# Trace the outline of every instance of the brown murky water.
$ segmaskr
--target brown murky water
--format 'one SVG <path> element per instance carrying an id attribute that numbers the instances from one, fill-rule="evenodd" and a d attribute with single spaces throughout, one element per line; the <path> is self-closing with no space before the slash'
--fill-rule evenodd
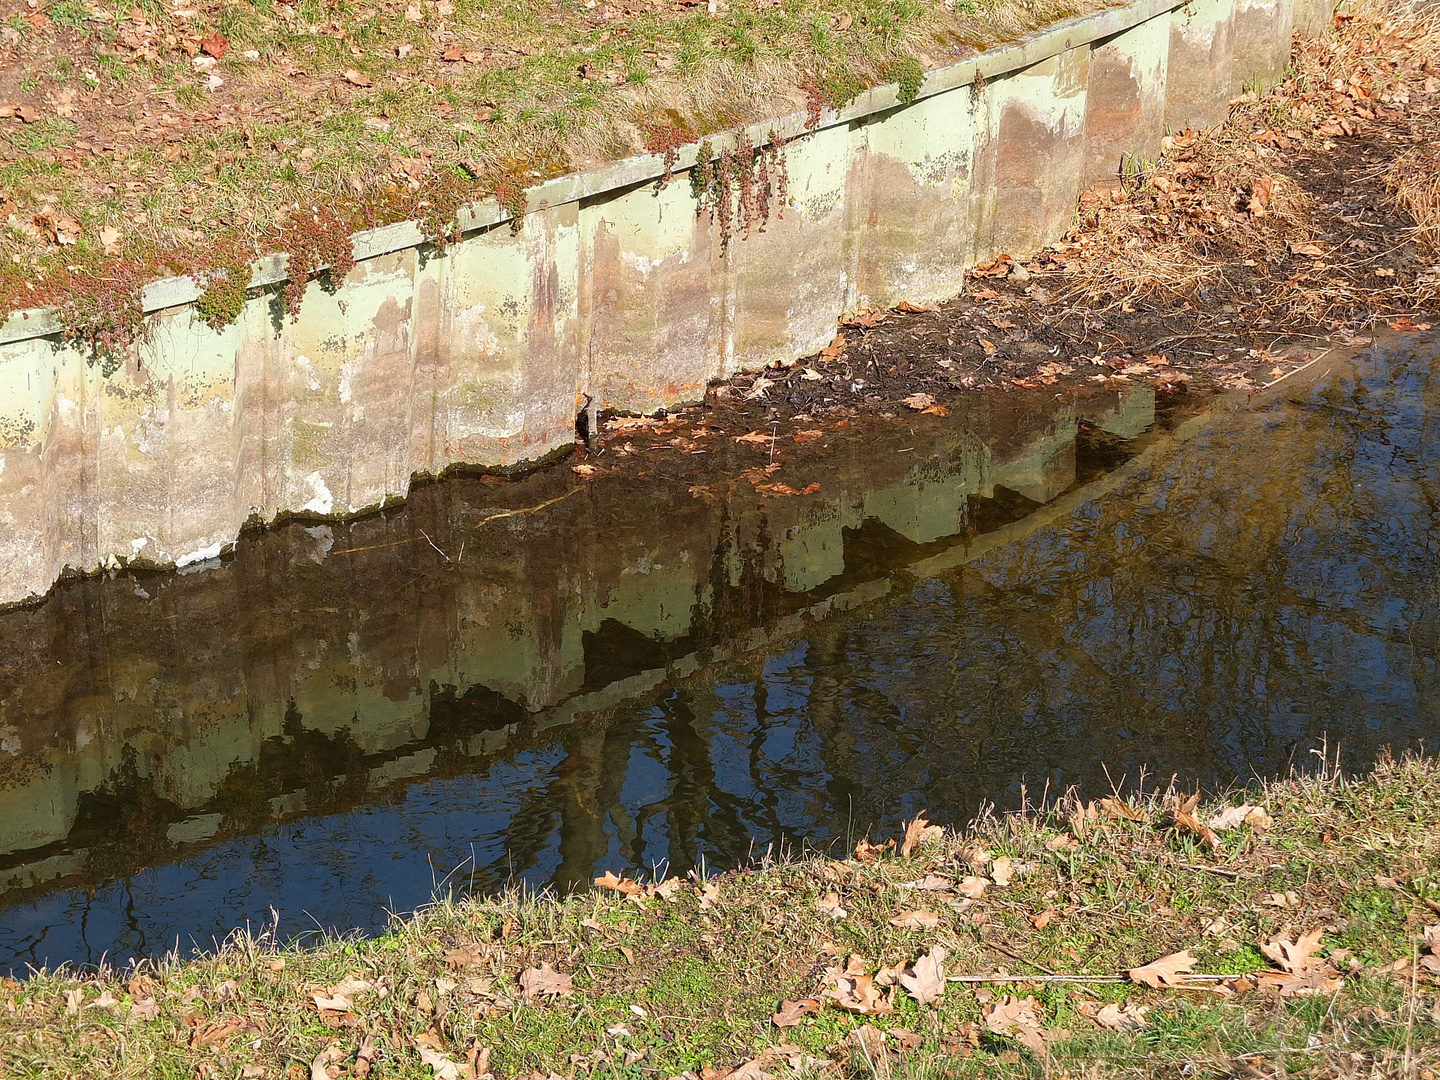
<path id="1" fill-rule="evenodd" d="M 1328 736 L 1352 763 L 1436 737 L 1440 564 L 1440 398 L 1433 343 L 1373 355 L 1245 404 L 1157 400 L 1147 387 L 1065 401 L 1042 395 L 973 396 L 949 415 L 858 423 L 817 463 L 818 495 L 767 499 L 734 478 L 742 459 L 713 454 L 714 482 L 696 491 L 655 471 L 587 483 L 562 466 L 507 485 L 467 478 L 420 487 L 406 508 L 345 526 L 296 524 L 244 540 L 232 560 L 191 571 L 68 583 L 38 608 L 0 616 L 0 971 L 205 947 L 237 925 L 374 930 L 443 889 L 486 889 L 517 879 L 566 887 L 605 869 L 734 865 L 776 846 L 845 845 L 924 806 L 937 821 L 962 821 L 984 802 L 1142 774 L 1219 786 L 1284 769 Z"/>

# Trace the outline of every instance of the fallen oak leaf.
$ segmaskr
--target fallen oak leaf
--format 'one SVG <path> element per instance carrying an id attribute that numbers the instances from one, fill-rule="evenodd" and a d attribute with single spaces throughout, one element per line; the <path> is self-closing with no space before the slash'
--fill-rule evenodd
<path id="1" fill-rule="evenodd" d="M 930 306 L 917 305 L 911 302 L 902 300 L 899 304 L 896 305 L 894 310 L 904 313 L 925 313 L 935 310 Z"/>
<path id="2" fill-rule="evenodd" d="M 309 1070 L 310 1080 L 331 1080 L 327 1068 L 331 1064 L 342 1060 L 346 1055 L 337 1043 L 332 1042 L 311 1061 Z"/>
<path id="3" fill-rule="evenodd" d="M 944 835 L 944 828 L 930 823 L 926 817 L 926 811 L 922 810 L 905 826 L 905 836 L 899 852 L 902 858 L 908 857 L 927 843 L 940 840 Z"/>
<path id="4" fill-rule="evenodd" d="M 342 79 L 348 83 L 355 86 L 365 88 L 372 87 L 374 84 L 370 78 L 358 70 L 353 68 L 347 68 L 342 73 Z"/>
<path id="5" fill-rule="evenodd" d="M 917 392 L 904 399 L 903 404 L 915 411 L 923 411 L 936 405 L 936 400 L 933 395 L 922 392 Z"/>
<path id="6" fill-rule="evenodd" d="M 1193 972 L 1197 960 L 1188 949 L 1180 952 L 1169 954 L 1147 964 L 1128 970 L 1127 975 L 1132 982 L 1157 988 L 1170 988 L 1183 984 L 1181 976 Z"/>
<path id="7" fill-rule="evenodd" d="M 889 920 L 890 925 L 904 929 L 926 929 L 933 928 L 939 925 L 941 921 L 939 914 L 933 911 L 921 909 L 905 910 Z"/>
<path id="8" fill-rule="evenodd" d="M 1293 939 L 1277 937 L 1259 946 L 1261 952 L 1283 970 L 1293 974 L 1300 974 L 1325 966 L 1325 962 L 1316 956 L 1325 927 L 1317 926 Z"/>
<path id="9" fill-rule="evenodd" d="M 1185 798 L 1177 797 L 1173 814 L 1176 831 L 1188 833 L 1198 838 L 1212 850 L 1218 850 L 1221 844 L 1215 833 L 1195 817 L 1193 812 L 1199 801 L 1198 793 Z"/>
<path id="10" fill-rule="evenodd" d="M 608 871 L 603 875 L 596 877 L 593 882 L 595 886 L 612 890 L 627 896 L 635 896 L 644 893 L 644 887 L 637 882 L 618 876 L 612 871 Z"/>
<path id="11" fill-rule="evenodd" d="M 415 1038 L 413 1042 L 423 1063 L 432 1069 L 435 1080 L 473 1080 L 475 1074 L 472 1068 L 466 1064 L 455 1061 L 436 1048 L 434 1039 L 422 1035 Z M 314 1077 L 312 1072 L 312 1080 L 319 1080 Z"/>
<path id="12" fill-rule="evenodd" d="M 805 998 L 794 1001 L 786 1000 L 782 1002 L 779 1010 L 772 1015 L 772 1024 L 778 1028 L 784 1028 L 796 1026 L 802 1022 L 806 1017 L 817 1014 L 821 1008 L 820 1002 L 813 998 Z"/>
<path id="13" fill-rule="evenodd" d="M 1018 998 L 1013 995 L 1007 995 L 988 1005 L 981 1012 L 987 1027 L 996 1034 L 1013 1036 L 1033 1051 L 1042 1054 L 1046 1051 L 1046 1035 L 1041 1026 L 1041 1007 L 1033 996 Z"/>
<path id="14" fill-rule="evenodd" d="M 518 979 L 523 997 L 528 1000 L 544 997 L 558 998 L 568 996 L 573 990 L 573 976 L 556 971 L 548 962 L 542 962 L 539 967 L 531 967 L 520 973 Z"/>
<path id="15" fill-rule="evenodd" d="M 230 42 L 220 31 L 216 30 L 207 38 L 200 40 L 200 48 L 205 54 L 217 60 L 222 59 L 228 49 Z"/>
<path id="16" fill-rule="evenodd" d="M 946 984 L 943 962 L 947 955 L 946 949 L 936 944 L 899 975 L 899 984 L 921 1005 L 930 1004 L 943 996 Z"/>
<path id="17" fill-rule="evenodd" d="M 875 986 L 872 976 L 865 974 L 853 974 L 833 967 L 826 970 L 826 980 L 833 984 L 823 994 L 845 1010 L 865 1015 L 888 1013 L 894 1012 L 894 1006 L 886 995 Z"/>
<path id="18" fill-rule="evenodd" d="M 1123 1005 L 1115 1003 L 1102 1004 L 1092 1001 L 1081 1001 L 1078 1007 L 1078 1011 L 1101 1027 L 1114 1031 L 1130 1033 L 1141 1030 L 1150 1024 L 1146 1014 L 1150 1009 L 1146 1006 L 1139 1006 L 1127 1003 Z"/>
<path id="19" fill-rule="evenodd" d="M 1263 807 L 1245 804 L 1237 807 L 1229 807 L 1212 817 L 1208 823 L 1208 827 L 1217 833 L 1231 830 L 1247 823 L 1257 830 L 1264 830 L 1273 826 L 1273 820 Z"/>

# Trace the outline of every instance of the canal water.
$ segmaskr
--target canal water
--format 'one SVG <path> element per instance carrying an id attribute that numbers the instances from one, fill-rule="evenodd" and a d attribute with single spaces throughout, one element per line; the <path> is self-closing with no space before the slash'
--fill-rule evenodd
<path id="1" fill-rule="evenodd" d="M 963 401 L 950 415 L 860 420 L 834 435 L 813 469 L 817 494 L 764 498 L 737 473 L 754 458 L 714 452 L 705 484 L 677 481 L 659 461 L 587 482 L 562 464 L 513 483 L 478 476 L 419 486 L 405 508 L 343 526 L 299 522 L 242 540 L 233 558 L 186 572 L 68 582 L 39 606 L 0 616 L 0 972 L 206 949 L 239 925 L 297 938 L 321 929 L 372 932 L 441 891 L 492 890 L 514 882 L 570 888 L 605 870 L 728 868 L 777 851 L 839 851 L 925 807 L 936 821 L 961 823 L 987 802 L 1010 808 L 1028 794 L 1169 781 L 1221 788 L 1309 763 L 1323 739 L 1352 766 L 1436 740 L 1440 603 L 1440 392 L 1433 340 L 1329 364 L 1250 399 L 1200 401 L 1135 386 L 1065 398 L 1023 392 Z"/>

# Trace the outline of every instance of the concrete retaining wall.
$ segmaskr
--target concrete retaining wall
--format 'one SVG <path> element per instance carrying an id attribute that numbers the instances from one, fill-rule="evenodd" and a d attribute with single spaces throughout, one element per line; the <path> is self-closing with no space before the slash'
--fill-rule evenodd
<path id="1" fill-rule="evenodd" d="M 187 278 L 156 282 L 145 291 L 151 339 L 109 378 L 79 350 L 61 345 L 53 313 L 13 315 L 0 329 L 0 604 L 41 594 L 63 573 L 136 559 L 184 565 L 220 555 L 247 520 L 296 513 L 352 515 L 406 494 L 412 477 L 460 464 L 505 465 L 538 458 L 570 442 L 582 407 L 646 411 L 699 397 L 707 380 L 820 350 L 847 309 L 939 300 L 961 291 L 964 268 L 1003 252 L 1024 255 L 1054 240 L 1069 226 L 1079 191 L 1114 174 L 1131 158 L 1154 157 L 1162 129 L 1218 123 L 1241 84 L 1278 80 L 1284 70 L 1293 26 L 1311 33 L 1326 21 L 1326 0 L 1138 0 L 928 74 L 917 99 L 901 104 L 894 86 L 871 90 L 809 132 L 801 115 L 779 118 L 746 133 L 758 145 L 773 131 L 797 138 L 785 148 L 793 205 L 763 230 L 722 248 L 709 214 L 698 216 L 684 176 L 661 185 L 662 162 L 646 156 L 543 184 L 529 192 L 529 210 L 513 231 L 499 206 L 479 204 L 461 214 L 466 236 L 441 256 L 426 257 L 416 225 L 403 224 L 355 236 L 357 265 L 334 296 L 311 284 L 295 323 L 277 316 L 273 287 L 286 278 L 283 257 L 257 264 L 254 295 L 236 324 L 214 332 L 192 310 L 198 287 Z M 680 153 L 681 173 L 696 162 L 693 145 Z"/>

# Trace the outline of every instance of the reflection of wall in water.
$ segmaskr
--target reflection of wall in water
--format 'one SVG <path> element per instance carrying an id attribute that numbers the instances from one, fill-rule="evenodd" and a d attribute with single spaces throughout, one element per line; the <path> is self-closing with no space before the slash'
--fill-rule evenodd
<path id="1" fill-rule="evenodd" d="M 1154 418 L 1153 392 L 1137 389 L 1076 404 L 1030 402 L 1033 413 L 978 414 L 838 443 L 821 464 L 821 495 L 757 502 L 749 493 L 712 506 L 685 491 L 652 493 L 639 503 L 600 483 L 531 524 L 466 531 L 484 513 L 482 489 L 454 499 L 455 484 L 424 488 L 403 514 L 342 527 L 292 527 L 260 538 L 223 567 L 187 576 L 76 582 L 37 608 L 0 619 L 0 648 L 9 659 L 0 699 L 0 852 L 32 851 L 70 836 L 83 793 L 98 789 L 128 765 L 180 811 L 204 809 L 228 778 L 285 733 L 287 713 L 308 731 L 352 739 L 358 754 L 385 754 L 429 737 L 436 686 L 484 686 L 525 707 L 542 728 L 649 689 L 660 677 L 637 677 L 604 689 L 587 686 L 586 641 L 611 623 L 662 641 L 680 640 L 706 622 L 717 588 L 736 588 L 749 572 L 790 594 L 810 592 L 845 572 L 845 532 L 875 521 L 916 545 L 964 532 L 971 497 L 990 498 L 998 485 L 1044 503 L 1074 482 L 1074 438 L 1081 417 L 1123 435 L 1137 434 Z M 0 872 L 0 889 L 80 870 L 75 852 L 59 851 Z M 368 767 L 371 790 L 429 771 L 436 751 L 423 747 Z M 220 830 L 224 816 L 210 811 L 170 825 L 170 840 L 194 843 Z M 452 553 L 466 540 L 466 558 L 446 573 L 428 567 L 429 549 L 412 542 L 421 529 Z M 276 817 L 305 809 L 304 790 L 272 797 L 269 812 Z M 472 736 L 472 750 L 493 753 L 506 743 L 504 730 Z M 671 673 L 694 670 L 682 659 Z M 763 645 L 765 633 L 740 648 Z"/>

